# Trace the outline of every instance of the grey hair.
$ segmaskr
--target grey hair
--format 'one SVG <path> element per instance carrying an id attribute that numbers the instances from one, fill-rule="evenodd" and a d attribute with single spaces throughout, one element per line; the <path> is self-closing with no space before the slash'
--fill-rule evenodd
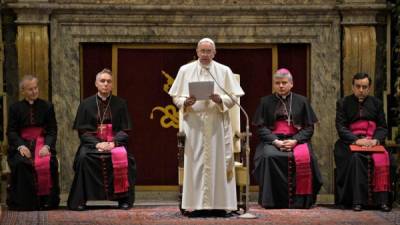
<path id="1" fill-rule="evenodd" d="M 273 78 L 289 78 L 287 79 L 291 82 L 293 82 L 293 78 L 290 72 L 288 73 L 275 73 L 273 74 Z"/>
<path id="2" fill-rule="evenodd" d="M 109 69 L 105 68 L 103 69 L 99 72 L 96 74 L 96 81 L 100 75 L 105 73 L 106 74 L 110 74 L 108 75 L 112 76 L 112 71 Z"/>
<path id="3" fill-rule="evenodd" d="M 35 80 L 38 82 L 39 82 L 39 80 L 36 76 L 32 75 L 24 75 L 20 81 L 19 84 L 19 89 L 22 91 L 24 89 L 25 83 L 26 81 L 30 81 Z"/>
<path id="4" fill-rule="evenodd" d="M 203 38 L 198 42 L 197 47 L 198 48 L 201 43 L 206 42 L 210 43 L 212 46 L 214 51 L 216 51 L 216 49 L 215 44 L 213 40 L 209 38 Z"/>

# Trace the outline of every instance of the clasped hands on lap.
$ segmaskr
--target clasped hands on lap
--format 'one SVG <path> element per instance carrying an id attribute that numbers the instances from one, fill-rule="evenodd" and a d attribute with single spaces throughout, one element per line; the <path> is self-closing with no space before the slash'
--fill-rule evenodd
<path id="1" fill-rule="evenodd" d="M 375 146 L 379 144 L 379 142 L 375 139 L 362 138 L 358 139 L 353 143 L 360 146 L 367 146 L 365 147 Z"/>
<path id="2" fill-rule="evenodd" d="M 32 157 L 30 150 L 25 146 L 21 146 L 19 149 L 19 151 L 20 155 L 29 159 Z M 39 152 L 39 156 L 42 157 L 46 156 L 50 154 L 49 148 L 47 146 L 43 146 L 40 150 Z"/>
<path id="3" fill-rule="evenodd" d="M 99 152 L 110 152 L 114 147 L 115 149 L 115 143 L 113 142 L 101 142 L 97 144 L 96 143 L 96 147 Z"/>
<path id="4" fill-rule="evenodd" d="M 293 149 L 297 144 L 297 140 L 289 139 L 285 140 L 274 140 L 273 143 L 280 151 L 287 152 L 292 151 Z"/>

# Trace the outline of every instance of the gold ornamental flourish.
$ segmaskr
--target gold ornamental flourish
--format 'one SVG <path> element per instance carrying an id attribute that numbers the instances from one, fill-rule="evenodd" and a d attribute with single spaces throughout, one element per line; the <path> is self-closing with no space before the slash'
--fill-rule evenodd
<path id="1" fill-rule="evenodd" d="M 150 115 L 150 119 L 153 119 L 154 117 L 153 115 L 155 111 L 160 111 L 164 113 L 164 114 L 160 119 L 160 123 L 161 127 L 165 128 L 169 128 L 172 127 L 178 129 L 179 125 L 179 113 L 176 108 L 175 106 L 170 104 L 164 107 L 160 106 L 157 106 L 153 108 Z M 168 74 L 168 73 L 163 70 L 162 69 L 161 73 L 167 80 L 165 84 L 163 85 L 163 89 L 168 95 L 168 92 L 174 81 L 174 78 Z"/>
<path id="2" fill-rule="evenodd" d="M 173 127 L 177 129 L 179 126 L 179 116 L 178 111 L 177 111 L 175 106 L 173 105 L 168 105 L 165 107 L 158 106 L 154 108 L 153 109 L 150 115 L 150 119 L 153 119 L 153 115 L 154 111 L 158 111 L 156 110 L 163 112 L 164 114 L 160 119 L 160 123 L 163 128 L 168 128 Z"/>
<path id="3" fill-rule="evenodd" d="M 167 79 L 167 83 L 163 85 L 163 89 L 168 95 L 168 92 L 174 81 L 174 78 L 167 73 L 163 70 L 161 72 Z"/>

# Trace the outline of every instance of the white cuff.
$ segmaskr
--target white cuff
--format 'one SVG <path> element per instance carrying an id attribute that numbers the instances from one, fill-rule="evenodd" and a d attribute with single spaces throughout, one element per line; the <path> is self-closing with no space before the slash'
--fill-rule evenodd
<path id="1" fill-rule="evenodd" d="M 20 149 L 24 147 L 27 148 L 25 145 L 22 145 L 18 147 L 17 150 L 20 151 Z"/>

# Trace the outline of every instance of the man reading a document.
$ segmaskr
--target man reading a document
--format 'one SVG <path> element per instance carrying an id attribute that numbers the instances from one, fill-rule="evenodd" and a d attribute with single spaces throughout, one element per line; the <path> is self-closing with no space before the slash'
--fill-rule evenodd
<path id="1" fill-rule="evenodd" d="M 232 134 L 228 110 L 235 105 L 235 100 L 244 94 L 243 90 L 235 79 L 230 68 L 213 60 L 216 51 L 214 42 L 208 38 L 204 38 L 199 41 L 196 49 L 198 60 L 182 66 L 179 70 L 176 78 L 169 92 L 183 117 L 182 124 L 180 124 L 181 130 L 185 132 L 186 136 L 184 163 L 184 178 L 182 208 L 191 212 L 188 216 L 202 216 L 206 215 L 223 216 L 229 211 L 237 210 L 236 185 L 234 174 L 234 163 L 232 147 Z M 214 92 L 205 100 L 200 100 L 189 93 L 189 83 L 200 81 L 214 81 Z"/>
<path id="2" fill-rule="evenodd" d="M 387 151 L 379 152 L 371 152 L 355 151 L 351 150 L 350 145 L 361 146 L 364 148 L 369 148 L 380 145 L 385 139 L 388 132 L 383 108 L 383 104 L 378 98 L 368 95 L 371 85 L 371 78 L 365 73 L 358 73 L 353 76 L 352 85 L 353 94 L 345 97 L 337 101 L 336 114 L 336 128 L 340 139 L 336 142 L 334 153 L 336 165 L 336 189 L 335 202 L 340 205 L 347 207 L 352 207 L 354 211 L 360 211 L 365 207 L 374 207 L 378 206 L 382 211 L 390 211 L 390 183 L 389 155 Z"/>

